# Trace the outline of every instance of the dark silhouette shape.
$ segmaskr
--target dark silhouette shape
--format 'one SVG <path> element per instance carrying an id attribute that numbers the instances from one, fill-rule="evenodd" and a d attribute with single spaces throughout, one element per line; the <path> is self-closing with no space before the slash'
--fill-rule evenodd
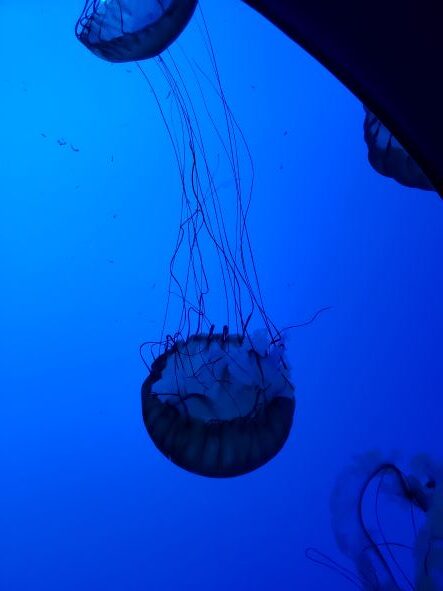
<path id="1" fill-rule="evenodd" d="M 443 86 L 440 74 L 443 57 L 443 7 L 438 0 L 359 0 L 243 0 L 276 25 L 320 62 L 356 95 L 395 137 L 417 164 L 437 192 L 443 197 L 443 119 L 441 113 L 443 102 Z"/>
<path id="2" fill-rule="evenodd" d="M 417 164 L 400 144 L 390 131 L 385 127 L 378 118 L 365 107 L 366 114 L 364 124 L 364 138 L 368 148 L 368 159 L 372 167 L 379 173 L 385 176 L 392 178 L 404 186 L 426 190 L 435 190 L 428 179 Z"/>
<path id="3" fill-rule="evenodd" d="M 142 403 L 143 419 L 147 430 L 157 448 L 175 464 L 191 472 L 210 477 L 229 477 L 241 475 L 256 469 L 268 462 L 279 452 L 287 440 L 292 424 L 295 406 L 294 389 L 288 378 L 281 352 L 277 346 L 261 352 L 250 339 L 241 339 L 238 335 L 230 336 L 226 334 L 200 334 L 178 342 L 154 360 L 148 377 L 142 386 Z"/>

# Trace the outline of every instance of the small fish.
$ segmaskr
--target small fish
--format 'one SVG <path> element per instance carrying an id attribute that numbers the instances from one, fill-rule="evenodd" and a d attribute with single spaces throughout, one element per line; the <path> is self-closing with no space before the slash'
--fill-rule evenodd
<path id="1" fill-rule="evenodd" d="M 64 146 L 68 143 L 62 138 L 58 138 L 60 139 L 57 139 L 57 142 L 59 146 Z"/>
<path id="2" fill-rule="evenodd" d="M 72 144 L 70 144 L 70 146 L 71 150 L 75 152 L 79 152 L 80 150 L 80 149 Z"/>

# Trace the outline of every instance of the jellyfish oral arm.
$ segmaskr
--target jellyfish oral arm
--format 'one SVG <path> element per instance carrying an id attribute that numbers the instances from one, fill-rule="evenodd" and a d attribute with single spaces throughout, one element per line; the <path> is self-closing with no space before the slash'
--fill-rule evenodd
<path id="1" fill-rule="evenodd" d="M 389 0 L 365 0 L 358 2 L 353 0 L 259 0 L 242 0 L 273 23 L 320 62 L 371 110 L 397 139 L 419 166 L 439 194 L 443 197 L 443 118 L 440 111 L 443 100 L 443 88 L 438 75 L 443 57 L 443 36 L 441 32 L 443 9 L 436 0 Z"/>

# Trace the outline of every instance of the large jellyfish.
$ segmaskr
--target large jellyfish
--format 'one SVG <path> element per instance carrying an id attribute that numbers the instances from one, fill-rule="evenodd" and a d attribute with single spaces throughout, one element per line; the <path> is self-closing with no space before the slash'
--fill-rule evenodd
<path id="1" fill-rule="evenodd" d="M 176 246 L 171 261 L 167 308 L 160 340 L 155 343 L 143 343 L 142 357 L 150 345 L 153 357 L 148 376 L 142 387 L 142 410 L 145 426 L 156 447 L 175 464 L 191 472 L 212 477 L 231 477 L 249 472 L 265 464 L 281 450 L 290 432 L 295 406 L 294 392 L 282 332 L 275 327 L 265 309 L 247 223 L 254 179 L 253 161 L 245 138 L 227 102 L 204 17 L 200 15 L 199 28 L 203 46 L 198 66 L 181 51 L 175 56 L 167 52 L 151 62 L 160 71 L 166 88 L 155 88 L 146 70 L 137 61 L 137 67 L 153 95 L 169 136 L 178 174 L 181 211 Z M 132 61 L 158 54 L 175 39 L 188 21 L 196 4 L 185 0 L 168 2 L 153 0 L 141 4 L 133 0 L 107 0 L 88 3 L 77 25 L 77 37 L 95 54 L 110 61 Z M 168 96 L 166 105 L 160 97 Z"/>
<path id="2" fill-rule="evenodd" d="M 443 12 L 440 2 L 432 0 L 334 0 L 243 0 L 265 16 L 319 61 L 357 96 L 371 113 L 395 138 L 396 150 L 392 150 L 389 142 L 381 141 L 377 146 L 378 153 L 384 150 L 386 154 L 380 167 L 371 150 L 375 147 L 372 140 L 368 143 L 370 160 L 377 170 L 407 185 L 428 189 L 432 186 L 443 198 L 443 88 L 439 74 L 443 57 L 443 37 L 441 30 Z M 418 164 L 412 167 L 411 160 Z"/>
<path id="3" fill-rule="evenodd" d="M 203 332 L 187 338 L 177 335 L 173 343 L 153 363 L 150 374 L 142 387 L 143 415 L 146 427 L 158 449 L 176 464 L 192 472 L 213 477 L 223 477 L 240 475 L 258 468 L 275 456 L 285 442 L 290 431 L 294 409 L 293 389 L 283 359 L 283 351 L 259 335 L 248 335 L 211 334 Z"/>
<path id="4" fill-rule="evenodd" d="M 443 467 L 424 455 L 415 457 L 406 468 L 401 467 L 398 460 L 386 459 L 376 452 L 356 458 L 354 464 L 341 474 L 331 497 L 332 526 L 338 546 L 343 554 L 352 561 L 354 570 L 341 565 L 317 550 L 309 549 L 306 555 L 313 560 L 336 571 L 360 589 L 367 591 L 441 591 L 443 587 Z"/>

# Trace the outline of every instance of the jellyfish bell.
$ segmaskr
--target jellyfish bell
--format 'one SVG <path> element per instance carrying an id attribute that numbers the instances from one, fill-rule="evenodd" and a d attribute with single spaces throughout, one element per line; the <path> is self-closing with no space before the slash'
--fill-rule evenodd
<path id="1" fill-rule="evenodd" d="M 142 407 L 145 426 L 156 447 L 175 464 L 193 473 L 211 477 L 229 477 L 241 475 L 259 468 L 273 458 L 285 444 L 291 428 L 295 408 L 294 389 L 289 378 L 289 369 L 285 360 L 283 345 L 266 342 L 263 333 L 252 334 L 250 338 L 238 335 L 228 335 L 226 330 L 222 333 L 211 333 L 194 335 L 185 340 L 178 340 L 163 353 L 156 358 L 142 387 Z"/>
<path id="2" fill-rule="evenodd" d="M 142 60 L 157 56 L 171 45 L 183 31 L 191 18 L 197 5 L 197 0 L 88 0 L 76 25 L 76 36 L 88 49 L 101 58 L 111 62 L 128 62 Z"/>
<path id="3" fill-rule="evenodd" d="M 393 179 L 399 183 L 407 187 L 433 191 L 434 188 L 421 169 L 390 131 L 386 128 L 376 116 L 365 107 L 364 133 L 364 137 L 368 150 L 368 159 L 373 169 L 382 175 Z"/>

